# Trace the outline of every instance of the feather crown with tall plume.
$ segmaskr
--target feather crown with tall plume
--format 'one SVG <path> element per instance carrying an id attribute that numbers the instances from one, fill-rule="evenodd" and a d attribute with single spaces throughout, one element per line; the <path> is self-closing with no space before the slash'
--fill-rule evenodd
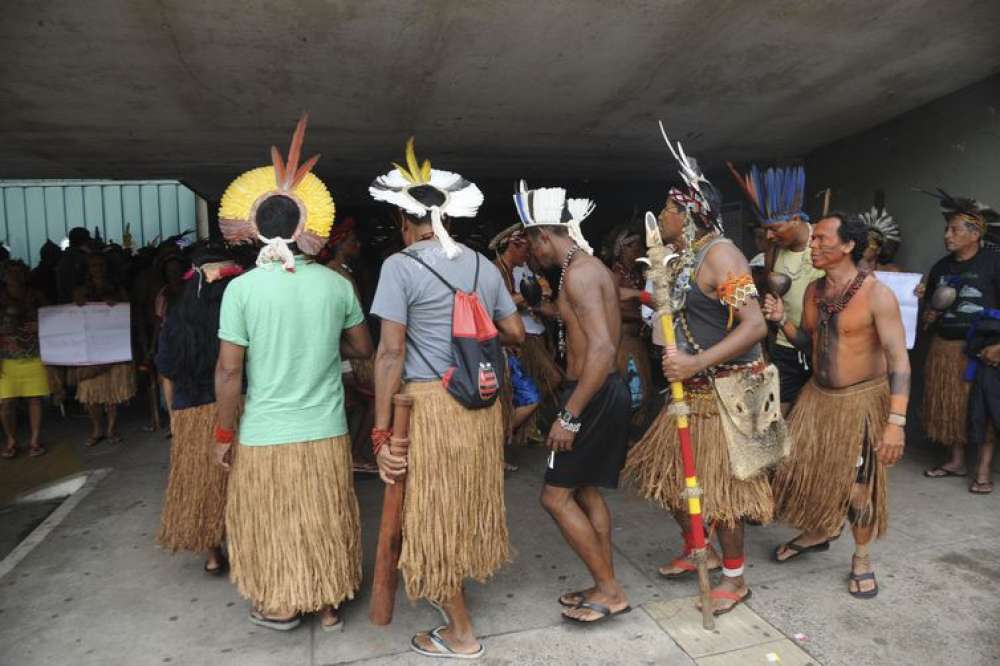
<path id="1" fill-rule="evenodd" d="M 581 223 L 592 214 L 597 205 L 592 200 L 583 198 L 567 198 L 565 188 L 548 188 L 528 189 L 524 180 L 521 180 L 513 196 L 516 211 L 524 227 L 543 226 L 562 226 L 568 229 L 570 237 L 579 247 L 589 254 L 593 254 L 593 249 L 583 236 Z"/>
<path id="2" fill-rule="evenodd" d="M 865 224 L 872 231 L 879 235 L 883 241 L 893 241 L 897 243 L 901 241 L 901 235 L 899 227 L 891 215 L 889 215 L 886 209 L 879 209 L 874 206 L 868 211 L 861 213 L 860 217 Z"/>
<path id="3" fill-rule="evenodd" d="M 1000 214 L 991 207 L 971 197 L 954 197 L 939 187 L 933 192 L 919 188 L 912 188 L 916 191 L 930 196 L 938 200 L 941 212 L 946 218 L 956 215 L 963 215 L 977 219 L 985 232 L 987 226 L 1000 226 Z"/>
<path id="4" fill-rule="evenodd" d="M 264 242 L 265 246 L 258 258 L 258 265 L 268 265 L 274 261 L 280 261 L 288 271 L 294 269 L 294 258 L 287 244 L 294 242 L 303 253 L 310 255 L 319 254 L 334 222 L 335 205 L 325 185 L 312 171 L 320 156 L 316 155 L 299 164 L 308 120 L 308 113 L 303 113 L 298 122 L 285 161 L 276 145 L 271 147 L 271 165 L 256 168 L 242 174 L 228 186 L 221 199 L 219 211 L 219 227 L 226 241 L 231 243 Z M 286 196 L 297 205 L 300 215 L 298 226 L 289 239 L 267 239 L 260 234 L 256 221 L 257 210 L 264 201 L 273 196 Z"/>
<path id="5" fill-rule="evenodd" d="M 661 134 L 670 152 L 680 167 L 679 173 L 688 191 L 685 193 L 675 188 L 670 191 L 670 197 L 687 208 L 701 225 L 721 233 L 723 229 L 719 214 L 720 198 L 716 189 L 701 171 L 696 160 L 686 154 L 681 143 L 677 142 L 675 147 L 667 135 L 662 121 L 658 121 Z"/>
<path id="6" fill-rule="evenodd" d="M 750 172 L 744 175 L 739 173 L 730 161 L 727 166 L 751 205 L 755 215 L 762 224 L 771 224 L 790 220 L 796 217 L 809 222 L 809 216 L 804 212 L 805 198 L 805 170 L 803 166 L 773 167 L 762 173 L 757 165 L 751 165 Z"/>
<path id="7" fill-rule="evenodd" d="M 408 214 L 422 218 L 430 214 L 433 231 L 448 259 L 454 259 L 461 251 L 461 247 L 449 235 L 442 222 L 443 218 L 475 217 L 484 200 L 483 194 L 477 186 L 456 173 L 432 168 L 429 160 L 418 161 L 415 152 L 415 138 L 411 136 L 406 143 L 404 166 L 393 161 L 394 169 L 374 180 L 369 188 L 369 193 L 375 200 L 392 204 Z"/>

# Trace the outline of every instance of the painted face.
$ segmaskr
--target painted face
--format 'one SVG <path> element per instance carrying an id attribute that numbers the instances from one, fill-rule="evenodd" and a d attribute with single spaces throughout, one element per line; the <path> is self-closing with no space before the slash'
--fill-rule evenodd
<path id="1" fill-rule="evenodd" d="M 781 221 L 768 224 L 765 228 L 767 239 L 784 249 L 793 246 L 796 240 L 796 234 L 800 224 L 806 223 L 797 216 L 792 219 L 787 221 Z"/>
<path id="2" fill-rule="evenodd" d="M 671 198 L 667 198 L 664 207 L 660 212 L 657 219 L 659 223 L 661 236 L 665 243 L 670 243 L 676 241 L 681 237 L 683 231 L 686 218 L 686 213 L 684 208 Z"/>
<path id="3" fill-rule="evenodd" d="M 845 242 L 841 240 L 837 231 L 840 224 L 839 218 L 824 218 L 815 225 L 809 245 L 811 252 L 811 259 L 813 266 L 822 270 L 841 262 L 850 254 L 854 246 L 853 242 Z"/>
<path id="4" fill-rule="evenodd" d="M 975 219 L 962 215 L 955 215 L 950 218 L 945 226 L 944 241 L 945 248 L 952 254 L 980 244 L 981 234 L 975 226 Z"/>

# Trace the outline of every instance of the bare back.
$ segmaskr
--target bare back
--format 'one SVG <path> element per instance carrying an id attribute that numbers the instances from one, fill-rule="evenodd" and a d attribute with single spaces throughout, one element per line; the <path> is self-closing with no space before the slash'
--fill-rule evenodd
<path id="1" fill-rule="evenodd" d="M 571 380 L 579 379 L 583 373 L 585 360 L 591 344 L 613 344 L 612 353 L 616 353 L 621 340 L 621 312 L 619 302 L 617 283 L 613 275 L 602 262 L 592 256 L 580 253 L 580 258 L 575 260 L 566 271 L 563 288 L 557 299 L 557 305 L 561 319 L 564 323 L 567 349 L 567 378 Z"/>

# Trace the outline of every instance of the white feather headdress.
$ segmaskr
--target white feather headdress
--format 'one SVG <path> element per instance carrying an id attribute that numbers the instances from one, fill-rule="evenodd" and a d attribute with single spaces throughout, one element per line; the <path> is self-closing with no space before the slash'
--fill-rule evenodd
<path id="1" fill-rule="evenodd" d="M 872 230 L 881 235 L 884 240 L 899 242 L 901 241 L 901 233 L 898 225 L 885 209 L 880 210 L 873 206 L 868 212 L 861 213 L 860 216 L 864 223 Z"/>
<path id="2" fill-rule="evenodd" d="M 448 234 L 442 223 L 442 217 L 474 217 L 485 198 L 477 186 L 456 173 L 431 168 L 430 160 L 424 160 L 423 164 L 418 163 L 415 154 L 413 136 L 406 143 L 406 167 L 394 163 L 395 169 L 375 179 L 369 188 L 370 195 L 376 200 L 392 204 L 409 214 L 423 218 L 429 213 L 431 217 L 432 228 L 448 258 L 453 260 L 462 250 Z"/>
<path id="3" fill-rule="evenodd" d="M 581 224 L 593 211 L 597 205 L 591 200 L 582 198 L 566 198 L 566 191 L 562 188 L 541 188 L 529 190 L 524 180 L 520 180 L 518 191 L 513 194 L 516 212 L 525 228 L 536 226 L 561 226 L 567 228 L 571 239 L 589 254 L 593 254 L 593 249 L 583 236 Z"/>

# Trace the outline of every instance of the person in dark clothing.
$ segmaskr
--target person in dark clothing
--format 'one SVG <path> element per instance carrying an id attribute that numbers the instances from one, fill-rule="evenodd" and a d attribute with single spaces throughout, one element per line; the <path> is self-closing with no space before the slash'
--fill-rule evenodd
<path id="1" fill-rule="evenodd" d="M 42 294 L 46 299 L 48 303 L 56 303 L 58 298 L 58 290 L 57 269 L 62 257 L 62 251 L 58 245 L 49 240 L 40 248 L 40 263 L 30 272 L 30 281 L 31 287 Z"/>
<path id="2" fill-rule="evenodd" d="M 57 289 L 57 302 L 61 304 L 73 302 L 75 289 L 86 280 L 88 274 L 86 253 L 84 249 L 92 240 L 89 231 L 83 227 L 77 227 L 70 230 L 68 235 L 69 247 L 63 252 L 56 269 Z"/>

